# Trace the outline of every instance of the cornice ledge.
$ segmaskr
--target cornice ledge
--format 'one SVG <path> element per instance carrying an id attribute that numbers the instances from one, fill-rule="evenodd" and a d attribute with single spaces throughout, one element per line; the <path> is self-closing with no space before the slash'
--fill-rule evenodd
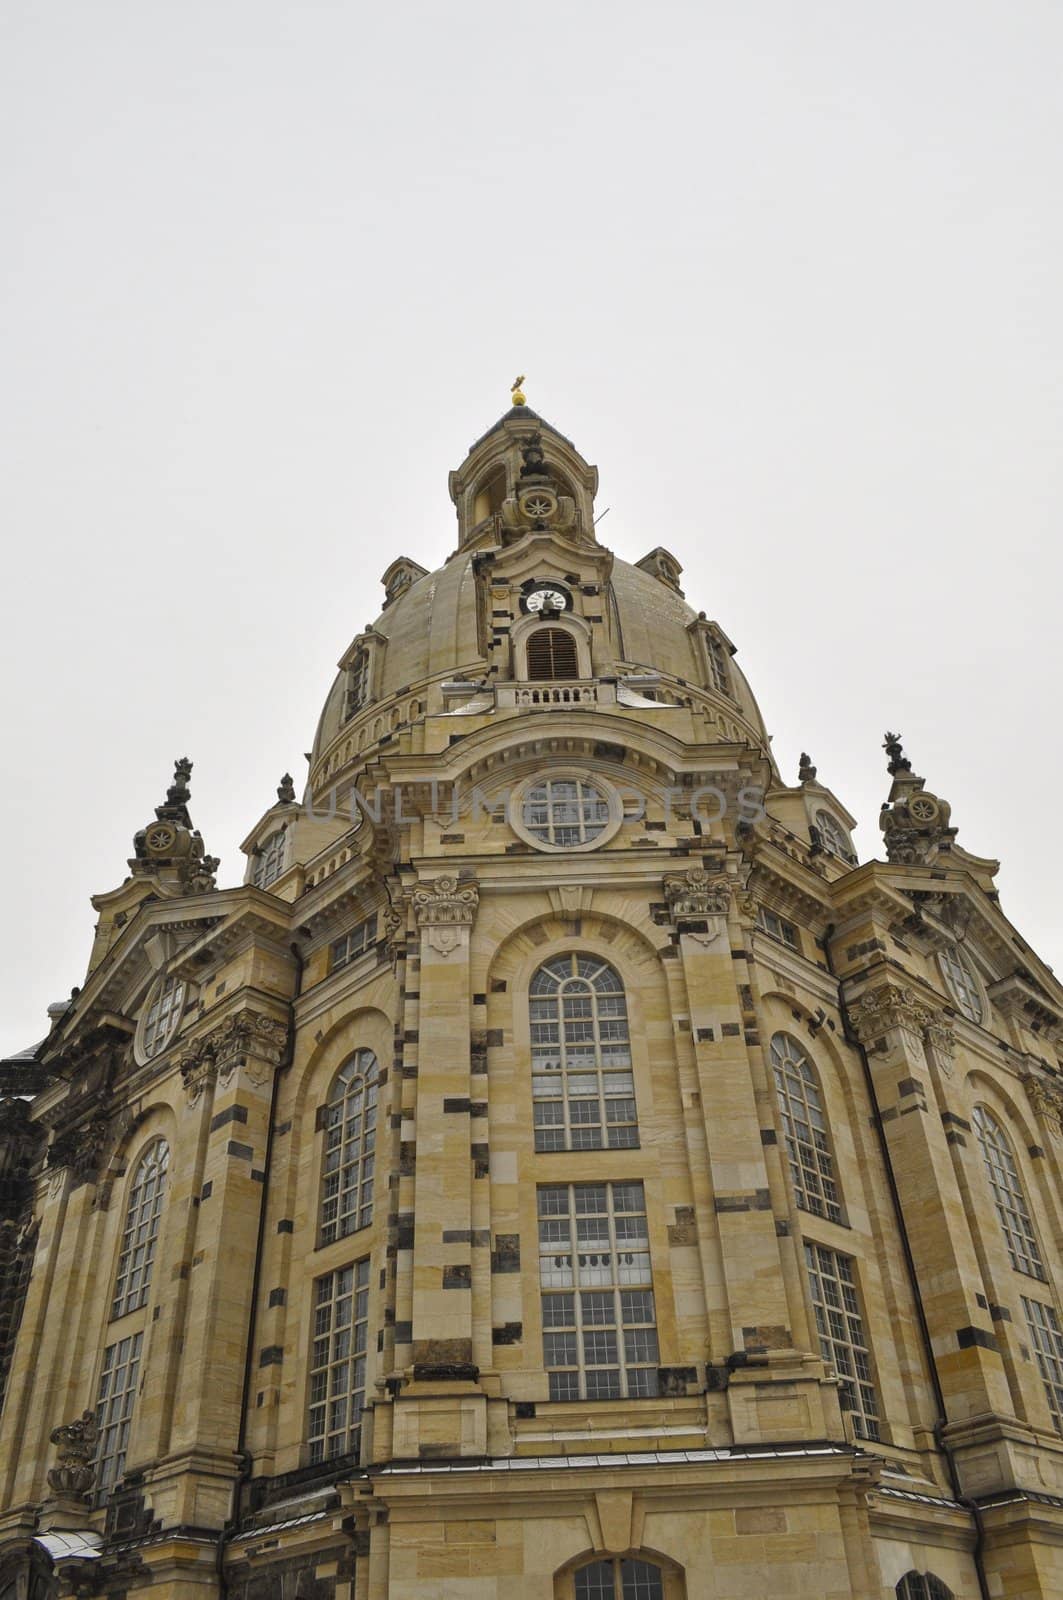
<path id="1" fill-rule="evenodd" d="M 833 911 L 829 885 L 786 855 L 782 856 L 788 867 L 795 867 L 807 880 L 805 885 L 795 883 L 794 878 L 766 857 L 762 851 L 757 853 L 746 890 L 754 895 L 763 889 L 771 892 L 773 900 L 792 910 L 820 919 L 824 925 L 832 920 Z"/>

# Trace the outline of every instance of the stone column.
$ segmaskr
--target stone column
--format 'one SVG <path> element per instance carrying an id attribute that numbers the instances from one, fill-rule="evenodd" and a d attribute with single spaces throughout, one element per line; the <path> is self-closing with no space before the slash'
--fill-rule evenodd
<path id="1" fill-rule="evenodd" d="M 870 1060 L 874 1095 L 882 1121 L 902 1207 L 950 1423 L 989 1412 L 1011 1413 L 1011 1400 L 970 1227 L 950 1159 L 947 1124 L 930 1089 L 931 1073 L 948 1075 L 950 1060 L 948 1033 L 912 989 L 888 979 L 876 979 L 850 1005 L 850 1016 Z"/>
<path id="2" fill-rule="evenodd" d="M 759 1049 L 752 993 L 746 980 L 745 953 L 738 944 L 733 951 L 728 918 L 739 928 L 732 906 L 734 881 L 696 868 L 664 877 L 664 888 L 676 930 L 688 999 L 715 1225 L 719 1242 L 727 1348 L 713 1351 L 713 1361 L 729 1363 L 728 1402 L 736 1442 L 824 1436 L 827 1430 L 819 1388 L 823 1373 L 818 1355 L 795 1348 L 756 1102 L 752 1052 Z M 719 1316 L 710 1321 L 718 1331 Z"/>
<path id="3" fill-rule="evenodd" d="M 189 1283 L 168 1457 L 152 1474 L 146 1494 L 156 1516 L 181 1525 L 220 1526 L 228 1515 L 232 1482 L 235 1478 L 252 1292 L 274 1075 L 284 1056 L 288 1022 L 246 1008 L 232 1014 L 199 1042 L 199 1072 L 216 1082 L 192 1258 L 179 1266 Z M 301 1359 L 302 1352 L 272 1348 L 251 1350 L 253 1370 L 269 1367 L 272 1375 L 287 1359 Z M 185 1079 L 192 1084 L 194 1068 L 185 1061 Z"/>
<path id="4" fill-rule="evenodd" d="M 473 1163 L 471 1125 L 470 1042 L 471 1014 L 470 940 L 479 897 L 478 885 L 470 878 L 444 876 L 417 884 L 409 894 L 420 938 L 420 987 L 416 1113 L 412 1136 L 403 1138 L 403 1162 L 413 1177 L 412 1383 L 403 1390 L 395 1409 L 393 1451 L 399 1456 L 443 1456 L 484 1453 L 486 1416 L 473 1357 L 472 1277 L 472 1199 Z"/>

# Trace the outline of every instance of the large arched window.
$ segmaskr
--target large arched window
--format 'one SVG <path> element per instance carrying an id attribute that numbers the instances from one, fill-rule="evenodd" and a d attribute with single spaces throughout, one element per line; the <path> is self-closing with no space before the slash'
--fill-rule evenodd
<path id="1" fill-rule="evenodd" d="M 1017 1270 L 1044 1281 L 1047 1276 L 1016 1163 L 1007 1136 L 991 1113 L 983 1106 L 976 1106 L 972 1118 L 980 1143 L 993 1196 L 1013 1267 Z"/>
<path id="2" fill-rule="evenodd" d="M 529 636 L 527 644 L 528 679 L 538 681 L 570 680 L 579 678 L 578 656 L 575 638 L 564 628 L 545 627 L 537 630 Z"/>
<path id="3" fill-rule="evenodd" d="M 573 952 L 547 962 L 537 971 L 530 986 L 530 1005 L 535 1141 L 536 1151 L 634 1147 L 639 1143 L 625 995 L 621 980 L 613 968 L 598 957 Z"/>
<path id="4" fill-rule="evenodd" d="M 942 1581 L 932 1574 L 922 1574 L 912 1571 L 903 1577 L 897 1585 L 895 1592 L 898 1600 L 954 1600 L 952 1593 Z"/>
<path id="5" fill-rule="evenodd" d="M 364 1048 L 357 1050 L 336 1077 L 321 1119 L 325 1130 L 321 1217 L 321 1243 L 326 1244 L 368 1226 L 372 1219 L 373 1182 L 378 1074 L 377 1058 L 371 1050 Z"/>
<path id="6" fill-rule="evenodd" d="M 776 1088 L 781 1110 L 787 1152 L 796 1202 L 800 1208 L 835 1222 L 842 1222 L 842 1213 L 825 1117 L 815 1072 L 801 1044 L 789 1034 L 777 1033 L 771 1041 L 770 1052 Z"/>
<path id="7" fill-rule="evenodd" d="M 111 1311 L 112 1320 L 145 1306 L 148 1298 L 166 1185 L 169 1156 L 168 1145 L 160 1139 L 150 1147 L 138 1164 L 130 1192 Z"/>
<path id="8" fill-rule="evenodd" d="M 664 1578 L 661 1569 L 653 1563 L 627 1557 L 600 1560 L 577 1569 L 574 1574 L 574 1600 L 665 1600 Z"/>

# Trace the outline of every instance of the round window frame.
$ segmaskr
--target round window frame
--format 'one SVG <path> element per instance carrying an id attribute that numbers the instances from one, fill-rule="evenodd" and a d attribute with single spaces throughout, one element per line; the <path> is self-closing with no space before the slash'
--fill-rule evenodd
<path id="1" fill-rule="evenodd" d="M 192 984 L 175 973 L 159 973 L 149 988 L 143 1002 L 134 1037 L 134 1056 L 138 1065 L 145 1066 L 158 1060 L 172 1044 L 179 1032 L 192 998 Z M 154 999 L 171 977 L 182 985 L 183 996 L 163 1041 L 148 1054 L 144 1041 L 149 1016 Z"/>
<path id="2" fill-rule="evenodd" d="M 512 795 L 509 810 L 509 826 L 519 838 L 541 853 L 555 855 L 590 853 L 607 845 L 618 833 L 624 821 L 623 802 L 616 788 L 596 772 L 574 767 L 551 768 L 530 776 L 521 782 Z M 596 838 L 578 844 L 558 845 L 542 838 L 524 822 L 523 816 L 529 791 L 545 783 L 576 781 L 595 786 L 609 807 L 609 819 Z"/>

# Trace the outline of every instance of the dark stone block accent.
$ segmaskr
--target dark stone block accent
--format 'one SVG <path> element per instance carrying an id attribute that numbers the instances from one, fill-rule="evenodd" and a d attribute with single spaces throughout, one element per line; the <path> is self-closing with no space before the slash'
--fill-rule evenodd
<path id="1" fill-rule="evenodd" d="M 407 1176 L 413 1175 L 416 1165 L 416 1146 L 415 1141 L 402 1141 L 400 1145 L 399 1160 L 399 1169 L 400 1175 Z"/>
<path id="2" fill-rule="evenodd" d="M 283 1362 L 284 1354 L 283 1347 L 274 1345 L 262 1349 L 259 1354 L 259 1368 L 271 1365 L 278 1365 Z"/>
<path id="3" fill-rule="evenodd" d="M 743 949 L 731 949 L 731 957 L 735 960 L 747 960 L 747 952 Z"/>
<path id="4" fill-rule="evenodd" d="M 468 1114 L 470 1107 L 470 1100 L 466 1097 L 444 1097 L 442 1109 L 444 1113 L 459 1113 Z"/>
<path id="5" fill-rule="evenodd" d="M 760 1042 L 759 1034 L 756 1029 L 749 1028 L 744 1031 L 744 1040 L 747 1045 L 758 1045 Z"/>
<path id="6" fill-rule="evenodd" d="M 949 1145 L 961 1147 L 965 1147 L 967 1142 L 963 1134 L 953 1131 L 946 1132 L 946 1141 Z"/>
<path id="7" fill-rule="evenodd" d="M 466 836 L 462 833 L 449 833 L 440 835 L 440 843 L 445 844 L 463 844 Z"/>
<path id="8" fill-rule="evenodd" d="M 266 1178 L 266 1174 L 264 1170 L 257 1169 L 253 1169 L 251 1173 L 251 1180 L 257 1182 L 264 1183 Z"/>
<path id="9" fill-rule="evenodd" d="M 451 1443 L 420 1444 L 418 1448 L 418 1455 L 421 1460 L 450 1460 L 458 1458 L 461 1452 L 460 1445 L 456 1442 Z"/>
<path id="10" fill-rule="evenodd" d="M 282 1287 L 278 1287 L 270 1290 L 268 1298 L 268 1307 L 286 1305 L 286 1289 Z"/>
<path id="11" fill-rule="evenodd" d="M 980 1293 L 976 1293 L 976 1303 L 983 1309 L 988 1310 L 989 1303 L 985 1296 Z"/>
<path id="12" fill-rule="evenodd" d="M 522 1420 L 527 1420 L 534 1419 L 536 1415 L 536 1403 L 525 1401 L 516 1401 L 514 1409 L 516 1418 Z"/>
<path id="13" fill-rule="evenodd" d="M 442 1268 L 442 1289 L 471 1289 L 471 1264 L 452 1264 Z"/>
<path id="14" fill-rule="evenodd" d="M 294 1222 L 290 1219 L 282 1219 L 278 1221 L 276 1230 L 278 1234 L 283 1233 L 294 1233 Z"/>
<path id="15" fill-rule="evenodd" d="M 523 1333 L 522 1322 L 508 1322 L 501 1326 L 494 1327 L 492 1331 L 492 1341 L 494 1345 L 514 1345 L 521 1342 Z"/>
<path id="16" fill-rule="evenodd" d="M 776 1219 L 775 1226 L 775 1232 L 778 1237 L 790 1237 L 790 1225 L 788 1221 Z"/>
<path id="17" fill-rule="evenodd" d="M 713 1201 L 716 1213 L 725 1213 L 748 1212 L 758 1210 L 771 1210 L 769 1191 L 761 1188 L 747 1195 L 719 1196 Z"/>
<path id="18" fill-rule="evenodd" d="M 408 1321 L 396 1321 L 394 1325 L 394 1335 L 396 1345 L 409 1345 L 412 1341 L 412 1322 Z"/>
<path id="19" fill-rule="evenodd" d="M 623 746 L 603 741 L 597 741 L 594 747 L 594 754 L 597 759 L 612 761 L 622 764 L 625 760 L 627 752 Z"/>
<path id="20" fill-rule="evenodd" d="M 491 981 L 490 990 L 491 993 L 505 993 L 507 990 L 507 980 L 499 979 L 495 979 Z"/>
<path id="21" fill-rule="evenodd" d="M 326 1104 L 322 1104 L 317 1107 L 315 1115 L 315 1131 L 322 1131 L 327 1125 L 330 1107 Z"/>
<path id="22" fill-rule="evenodd" d="M 677 948 L 671 945 L 669 945 L 657 951 L 661 960 L 673 960 L 678 958 L 679 952 Z"/>
<path id="23" fill-rule="evenodd" d="M 290 1119 L 274 1127 L 274 1131 L 275 1137 L 281 1137 L 289 1133 L 292 1127 L 292 1123 Z"/>
<path id="24" fill-rule="evenodd" d="M 486 1031 L 485 1040 L 485 1044 L 488 1049 L 502 1047 L 504 1043 L 504 1033 L 502 1029 L 490 1029 Z"/>
<path id="25" fill-rule="evenodd" d="M 966 1132 L 971 1132 L 971 1125 L 968 1121 L 956 1114 L 946 1110 L 941 1113 L 941 1119 L 944 1125 L 951 1125 L 961 1129 Z"/>
<path id="26" fill-rule="evenodd" d="M 991 1332 L 970 1326 L 956 1330 L 959 1348 L 969 1348 L 973 1346 L 980 1346 L 999 1354 L 999 1346 L 995 1335 Z"/>
<path id="27" fill-rule="evenodd" d="M 486 994 L 480 993 L 475 993 L 472 998 L 472 1004 L 475 1006 L 485 1006 L 487 1003 L 487 998 Z"/>
<path id="28" fill-rule="evenodd" d="M 926 1114 L 928 1109 L 925 1101 L 921 1100 L 915 1104 L 902 1108 L 899 1115 L 906 1115 L 914 1112 Z"/>
<path id="29" fill-rule="evenodd" d="M 442 1243 L 471 1243 L 471 1230 L 467 1229 L 444 1229 L 442 1233 Z"/>
<path id="30" fill-rule="evenodd" d="M 391 1113 L 389 1120 L 389 1126 L 393 1131 L 400 1128 L 404 1119 L 401 1112 Z"/>
<path id="31" fill-rule="evenodd" d="M 740 1025 L 735 1023 L 723 1023 L 721 1030 L 722 1037 L 736 1037 L 740 1036 L 741 1030 Z"/>
<path id="32" fill-rule="evenodd" d="M 395 1245 L 398 1250 L 408 1249 L 412 1250 L 414 1246 L 414 1240 L 415 1226 L 412 1214 L 404 1214 L 397 1219 L 395 1230 Z"/>
<path id="33" fill-rule="evenodd" d="M 213 1189 L 213 1184 L 212 1180 L 207 1180 L 202 1187 L 200 1196 L 201 1200 L 206 1200 L 211 1196 Z"/>
<path id="34" fill-rule="evenodd" d="M 1012 1321 L 1012 1313 L 1005 1307 L 991 1303 L 988 1308 L 990 1313 L 991 1319 L 995 1321 L 1001 1320 L 1006 1321 Z"/>
<path id="35" fill-rule="evenodd" d="M 520 1273 L 520 1234 L 496 1234 L 494 1247 L 491 1257 L 491 1273 Z"/>
<path id="36" fill-rule="evenodd" d="M 236 1157 L 240 1159 L 251 1160 L 254 1154 L 253 1147 L 234 1141 L 229 1141 L 227 1145 L 227 1154 Z"/>
<path id="37" fill-rule="evenodd" d="M 1028 1153 L 1032 1159 L 1044 1158 L 1045 1153 L 1044 1149 L 1038 1145 L 1032 1145 L 1028 1147 Z"/>
<path id="38" fill-rule="evenodd" d="M 750 985 L 740 985 L 739 990 L 740 1004 L 743 1012 L 754 1012 L 754 1007 L 752 991 Z"/>
<path id="39" fill-rule="evenodd" d="M 761 1144 L 765 1146 L 774 1146 L 778 1143 L 776 1130 L 772 1129 L 760 1129 Z"/>
<path id="40" fill-rule="evenodd" d="M 705 1027 L 696 1029 L 696 1038 L 698 1042 L 715 1042 L 715 1037 L 714 1029 L 711 1027 Z"/>
<path id="41" fill-rule="evenodd" d="M 675 1206 L 674 1211 L 675 1223 L 668 1226 L 667 1231 L 670 1246 L 695 1245 L 698 1239 L 695 1209 L 691 1206 Z"/>
<path id="42" fill-rule="evenodd" d="M 471 1101 L 469 1105 L 469 1113 L 472 1118 L 482 1118 L 488 1116 L 488 1103 L 485 1101 Z"/>
<path id="43" fill-rule="evenodd" d="M 898 1081 L 898 1095 L 905 1096 L 912 1094 L 924 1092 L 923 1086 L 920 1081 L 909 1077 Z"/>
<path id="44" fill-rule="evenodd" d="M 403 1043 L 415 1043 L 419 1041 L 419 1029 L 406 1029 L 403 1034 Z"/>
<path id="45" fill-rule="evenodd" d="M 690 1031 L 690 1022 L 688 1018 L 684 1017 L 678 1017 L 674 1020 L 679 1031 Z"/>
<path id="46" fill-rule="evenodd" d="M 743 1347 L 749 1353 L 763 1351 L 769 1348 L 792 1348 L 792 1340 L 789 1328 L 782 1325 L 760 1325 L 743 1328 Z"/>
<path id="47" fill-rule="evenodd" d="M 697 1383 L 697 1372 L 695 1366 L 685 1367 L 662 1367 L 658 1369 L 658 1388 L 661 1397 L 684 1397 Z"/>
<path id="48" fill-rule="evenodd" d="M 474 1178 L 485 1178 L 489 1176 L 489 1147 L 487 1143 L 473 1143 L 470 1147 L 470 1152 L 474 1168 Z"/>
<path id="49" fill-rule="evenodd" d="M 211 1132 L 231 1122 L 247 1123 L 248 1119 L 248 1107 L 239 1103 L 235 1103 L 225 1110 L 218 1113 L 211 1119 L 210 1128 Z"/>

